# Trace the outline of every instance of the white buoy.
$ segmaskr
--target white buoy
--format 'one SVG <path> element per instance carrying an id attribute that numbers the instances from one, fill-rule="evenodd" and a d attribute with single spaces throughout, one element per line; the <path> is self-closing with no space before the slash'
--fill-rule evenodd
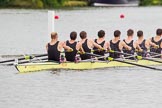
<path id="1" fill-rule="evenodd" d="M 52 31 L 53 33 L 55 31 L 54 26 L 54 22 L 55 18 L 54 20 L 55 12 L 53 11 L 48 11 L 48 36 L 50 36 Z"/>

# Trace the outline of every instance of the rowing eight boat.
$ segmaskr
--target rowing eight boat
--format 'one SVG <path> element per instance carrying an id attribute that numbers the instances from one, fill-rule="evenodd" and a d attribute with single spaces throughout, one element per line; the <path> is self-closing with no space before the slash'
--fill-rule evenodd
<path id="1" fill-rule="evenodd" d="M 135 66 L 130 64 L 129 64 L 116 61 L 112 61 L 108 62 L 104 61 L 99 61 L 93 62 L 89 61 L 86 61 L 77 63 L 71 62 L 60 63 L 52 62 L 47 62 L 35 63 L 31 63 L 19 64 L 15 65 L 17 70 L 21 73 L 37 71 L 47 70 L 62 69 L 68 69 L 77 70 L 81 70 L 96 69 L 101 68 L 118 67 L 126 67 Z M 155 62 L 147 60 L 140 60 L 136 61 L 132 60 L 129 60 L 130 63 L 133 63 L 138 65 L 151 66 L 159 65 L 162 66 L 162 63 Z"/>

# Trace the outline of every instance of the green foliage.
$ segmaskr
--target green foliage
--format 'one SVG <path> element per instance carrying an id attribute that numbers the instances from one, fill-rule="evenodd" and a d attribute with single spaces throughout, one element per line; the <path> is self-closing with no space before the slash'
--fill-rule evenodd
<path id="1" fill-rule="evenodd" d="M 37 0 L 34 2 L 35 6 L 35 7 L 40 8 L 44 8 L 44 4 L 43 4 L 42 0 Z"/>
<path id="2" fill-rule="evenodd" d="M 0 7 L 13 7 L 28 8 L 51 8 L 71 6 L 85 6 L 87 5 L 87 1 L 89 0 L 0 0 Z"/>
<path id="3" fill-rule="evenodd" d="M 162 0 L 140 0 L 140 5 L 146 5 L 144 6 L 149 5 L 162 5 Z"/>
<path id="4" fill-rule="evenodd" d="M 45 5 L 46 9 L 47 7 L 52 8 L 62 6 L 65 1 L 68 1 L 66 0 L 42 0 Z"/>
<path id="5" fill-rule="evenodd" d="M 0 0 L 0 6 L 4 6 L 8 5 L 10 0 Z"/>
<path id="6" fill-rule="evenodd" d="M 80 6 L 78 7 L 86 6 L 89 4 L 87 2 L 82 0 L 77 0 L 79 1 L 68 1 L 63 4 L 64 7 L 75 7 Z"/>

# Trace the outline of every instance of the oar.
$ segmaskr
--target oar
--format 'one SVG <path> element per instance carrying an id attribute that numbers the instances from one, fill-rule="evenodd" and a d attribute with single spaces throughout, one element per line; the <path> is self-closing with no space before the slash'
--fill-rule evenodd
<path id="1" fill-rule="evenodd" d="M 156 60 L 151 58 L 139 56 L 136 56 L 138 60 L 144 59 L 145 60 L 156 62 L 158 63 L 162 63 L 162 61 Z"/>
<path id="2" fill-rule="evenodd" d="M 162 69 L 157 68 L 143 65 L 138 64 L 130 62 L 124 61 L 117 59 L 113 59 L 115 58 L 108 57 L 108 60 L 111 61 L 115 61 L 119 62 L 133 65 L 146 68 L 157 70 L 162 71 Z M 105 58 L 105 56 L 103 56 L 95 54 L 95 57 L 96 56 L 100 57 Z M 94 55 L 94 54 L 89 53 L 92 55 Z M 90 60 L 91 60 L 91 59 L 90 58 Z"/>
<path id="3" fill-rule="evenodd" d="M 102 55 L 99 55 L 91 53 L 86 52 L 84 53 L 92 56 L 99 57 Z"/>
<path id="4" fill-rule="evenodd" d="M 162 54 L 156 53 L 149 53 L 154 55 L 150 56 L 150 57 L 154 58 L 158 56 L 162 56 Z"/>
<path id="5" fill-rule="evenodd" d="M 21 61 L 21 62 L 18 62 L 18 64 L 30 63 L 30 62 L 34 62 L 34 61 Z M 12 66 L 12 65 L 15 65 L 15 63 L 9 63 L 9 64 L 2 64 L 7 66 Z M 43 58 L 38 60 L 39 60 L 44 62 L 45 60 L 48 60 L 48 58 Z M 35 61 L 36 62 L 36 61 Z"/>
<path id="6" fill-rule="evenodd" d="M 117 59 L 113 59 L 113 61 L 115 61 L 119 62 L 133 65 L 146 68 L 156 70 L 162 71 L 162 69 L 157 68 L 144 65 L 142 65 L 130 62 L 124 61 Z"/>
<path id="7" fill-rule="evenodd" d="M 155 60 L 147 57 L 137 56 L 139 55 L 134 55 L 126 53 L 124 53 L 116 51 L 110 51 L 113 52 L 125 55 L 132 56 L 136 57 L 139 61 L 140 60 L 142 59 L 155 62 L 162 63 L 162 61 Z"/>
<path id="8" fill-rule="evenodd" d="M 107 56 L 104 55 L 103 57 L 103 55 L 93 54 L 93 52 L 98 51 L 105 51 L 105 49 L 94 49 L 96 50 L 91 50 L 91 52 L 87 52 L 81 53 L 79 50 L 78 53 L 81 54 L 85 54 L 97 57 L 97 59 L 99 59 L 107 57 Z M 92 59 L 81 60 L 84 61 L 94 60 L 96 58 L 90 58 Z M 109 53 L 110 52 L 105 52 L 105 54 Z"/>
<path id="9" fill-rule="evenodd" d="M 137 56 L 135 55 L 134 55 L 122 52 L 111 50 L 108 52 L 112 53 L 116 53 L 128 56 Z"/>
<path id="10" fill-rule="evenodd" d="M 31 56 L 27 56 L 20 58 L 16 59 L 19 60 L 32 59 L 35 57 L 40 57 L 47 56 L 47 54 L 41 54 L 39 55 Z M 11 59 L 11 60 L 0 61 L 0 63 L 12 62 L 16 60 L 15 59 Z"/>
<path id="11" fill-rule="evenodd" d="M 116 51 L 110 50 L 109 52 L 122 54 L 123 55 L 127 55 L 129 57 L 135 57 L 139 60 L 143 59 L 146 60 L 155 62 L 160 63 L 162 63 L 162 61 L 158 61 L 158 60 L 151 59 L 144 57 L 130 54 Z M 94 56 L 98 58 L 107 58 L 104 56 L 99 55 L 86 52 L 84 53 L 87 54 Z M 88 59 L 88 60 L 92 60 L 93 59 Z M 83 60 L 86 61 L 87 61 L 87 60 Z M 126 56 L 126 58 L 127 58 L 127 57 Z"/>

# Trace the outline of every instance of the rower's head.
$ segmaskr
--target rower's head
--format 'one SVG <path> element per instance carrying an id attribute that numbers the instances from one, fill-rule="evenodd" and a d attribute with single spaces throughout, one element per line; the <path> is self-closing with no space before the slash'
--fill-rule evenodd
<path id="1" fill-rule="evenodd" d="M 138 31 L 137 32 L 137 37 L 139 38 L 143 37 L 143 32 L 144 31 L 140 30 Z"/>
<path id="2" fill-rule="evenodd" d="M 160 28 L 156 30 L 156 34 L 157 36 L 161 36 L 162 34 L 162 28 L 161 30 Z"/>
<path id="3" fill-rule="evenodd" d="M 119 30 L 115 30 L 114 33 L 114 37 L 117 37 L 115 38 L 120 37 L 121 33 Z"/>
<path id="4" fill-rule="evenodd" d="M 58 37 L 58 36 L 57 32 L 52 32 L 51 35 L 51 39 L 57 39 Z"/>
<path id="5" fill-rule="evenodd" d="M 72 40 L 76 40 L 77 36 L 77 32 L 74 31 L 70 33 L 70 39 Z"/>
<path id="6" fill-rule="evenodd" d="M 80 37 L 81 39 L 85 39 L 87 37 L 87 33 L 85 31 L 81 31 L 80 33 Z"/>
<path id="7" fill-rule="evenodd" d="M 130 37 L 128 36 L 133 36 L 134 32 L 132 29 L 130 29 L 127 31 L 127 36 Z"/>
<path id="8" fill-rule="evenodd" d="M 99 32 L 98 30 L 98 37 L 101 38 L 105 37 L 105 31 L 104 30 L 100 30 Z"/>

